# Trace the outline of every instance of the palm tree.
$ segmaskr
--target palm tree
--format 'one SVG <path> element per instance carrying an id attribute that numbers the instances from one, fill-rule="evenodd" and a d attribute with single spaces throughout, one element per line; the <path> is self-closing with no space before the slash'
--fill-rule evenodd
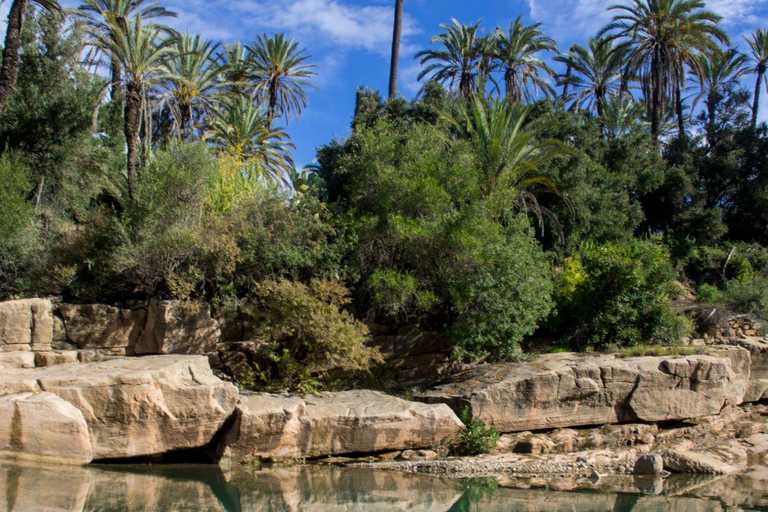
<path id="1" fill-rule="evenodd" d="M 113 26 L 107 31 L 95 33 L 96 44 L 108 52 L 115 59 L 123 71 L 121 79 L 126 91 L 124 110 L 124 129 L 127 147 L 127 169 L 129 198 L 135 204 L 137 200 L 136 192 L 137 188 L 138 138 L 143 115 L 145 111 L 147 89 L 168 78 L 167 60 L 173 53 L 172 47 L 175 43 L 175 38 L 163 37 L 165 29 L 151 24 L 144 24 L 141 16 L 137 16 L 134 21 L 130 21 L 124 30 L 113 20 Z"/>
<path id="2" fill-rule="evenodd" d="M 285 183 L 294 167 L 291 152 L 295 147 L 289 140 L 287 134 L 280 129 L 267 128 L 267 119 L 251 97 L 243 94 L 230 94 L 222 98 L 217 108 L 212 110 L 206 130 L 205 138 L 211 140 L 221 148 L 236 156 L 240 160 L 258 162 L 267 180 L 274 181 L 280 180 Z"/>
<path id="3" fill-rule="evenodd" d="M 403 0 L 396 0 L 392 48 L 389 87 L 389 98 L 394 98 L 397 93 L 397 87 L 399 60 L 400 44 L 402 31 L 403 9 Z"/>
<path id="4" fill-rule="evenodd" d="M 239 41 L 232 44 L 223 44 L 223 51 L 217 55 L 217 61 L 220 71 L 223 75 L 227 83 L 235 89 L 243 91 L 247 88 L 250 65 L 250 55 L 246 47 Z"/>
<path id="5" fill-rule="evenodd" d="M 750 48 L 750 54 L 748 58 L 752 65 L 752 73 L 757 74 L 754 92 L 751 125 L 753 130 L 756 129 L 760 97 L 766 72 L 768 69 L 768 31 L 764 31 L 758 28 L 752 33 L 750 38 L 744 37 Z"/>
<path id="6" fill-rule="evenodd" d="M 678 101 L 677 87 L 681 87 L 684 77 L 682 63 L 695 52 L 707 51 L 715 46 L 714 40 L 728 42 L 728 36 L 717 25 L 721 17 L 710 11 L 704 10 L 705 4 L 702 0 L 632 0 L 626 5 L 614 5 L 609 9 L 619 11 L 607 26 L 600 31 L 599 36 L 611 32 L 613 37 L 622 38 L 628 51 L 628 69 L 643 79 L 643 89 L 651 120 L 651 132 L 656 140 L 659 136 L 664 112 L 668 105 Z"/>
<path id="7" fill-rule="evenodd" d="M 220 70 L 215 61 L 214 55 L 220 44 L 201 40 L 199 35 L 192 37 L 188 32 L 176 40 L 171 47 L 174 56 L 167 61 L 165 73 L 168 77 L 161 83 L 162 95 L 162 102 L 168 105 L 173 115 L 175 128 L 183 139 L 187 139 L 189 124 L 193 117 L 193 112 L 196 106 L 205 108 L 211 105 L 212 95 L 218 88 Z"/>
<path id="8" fill-rule="evenodd" d="M 92 35 L 97 34 L 102 34 L 114 39 L 120 36 L 113 30 L 118 27 L 125 31 L 131 19 L 138 16 L 145 20 L 166 17 L 177 17 L 176 13 L 166 9 L 156 1 L 145 4 L 145 0 L 83 0 L 83 2 L 73 13 L 86 27 L 87 32 Z M 119 60 L 110 55 L 110 72 L 112 88 L 111 96 L 114 101 L 121 93 L 121 71 Z M 105 51 L 102 46 L 98 50 Z M 167 29 L 170 35 L 172 30 Z"/>
<path id="9" fill-rule="evenodd" d="M 552 160 L 568 156 L 572 152 L 563 144 L 555 139 L 538 140 L 526 130 L 528 108 L 509 99 L 489 100 L 479 94 L 472 94 L 469 101 L 461 107 L 458 116 L 446 113 L 442 116 L 465 140 L 469 141 L 480 178 L 480 190 L 484 197 L 489 200 L 496 215 L 501 216 L 503 212 L 513 208 L 534 213 L 543 227 L 543 217 L 549 217 L 559 226 L 552 213 L 538 203 L 537 194 L 541 192 L 559 193 L 555 184 L 541 173 L 541 169 Z"/>
<path id="10" fill-rule="evenodd" d="M 57 15 L 63 12 L 61 7 L 56 0 L 13 0 L 10 8 L 3 52 L 2 66 L 0 70 L 0 115 L 2 114 L 11 92 L 16 83 L 18 76 L 20 61 L 21 38 L 25 15 L 28 4 L 38 5 L 53 14 Z"/>
<path id="11" fill-rule="evenodd" d="M 541 52 L 557 52 L 557 47 L 554 40 L 543 35 L 539 28 L 542 24 L 524 25 L 519 17 L 510 23 L 509 33 L 505 33 L 500 27 L 496 29 L 497 47 L 496 57 L 503 72 L 507 98 L 517 101 L 525 100 L 531 103 L 539 90 L 546 96 L 554 96 L 554 89 L 539 72 L 543 71 L 546 76 L 554 76 L 554 71 L 537 56 Z"/>
<path id="12" fill-rule="evenodd" d="M 275 117 L 280 115 L 288 122 L 293 117 L 298 117 L 308 103 L 306 89 L 310 87 L 317 88 L 309 81 L 316 73 L 312 70 L 317 66 L 306 63 L 311 57 L 292 39 L 288 41 L 282 33 L 270 38 L 265 34 L 258 36 L 254 44 L 249 46 L 253 67 L 252 73 L 255 87 L 255 96 L 258 101 L 263 101 L 267 106 L 267 126 L 270 127 Z"/>
<path id="13" fill-rule="evenodd" d="M 573 45 L 568 53 L 555 57 L 556 60 L 565 64 L 571 73 L 560 77 L 560 81 L 567 87 L 572 88 L 573 102 L 571 108 L 575 110 L 584 107 L 590 110 L 596 110 L 598 117 L 602 118 L 602 110 L 606 98 L 621 91 L 624 69 L 624 54 L 621 47 L 616 45 L 610 38 L 590 38 L 587 48 L 577 45 Z"/>
<path id="14" fill-rule="evenodd" d="M 463 25 L 453 18 L 452 25 L 446 24 L 439 25 L 446 31 L 433 38 L 431 43 L 439 43 L 445 48 L 441 50 L 429 49 L 418 52 L 414 57 L 423 65 L 430 63 L 418 76 L 419 81 L 430 74 L 430 80 L 449 83 L 449 88 L 454 88 L 459 96 L 467 97 L 477 89 L 477 77 L 479 65 L 483 56 L 478 44 L 478 29 L 480 21 L 473 25 Z"/>
<path id="15" fill-rule="evenodd" d="M 693 102 L 694 107 L 703 97 L 707 112 L 707 122 L 706 137 L 711 148 L 713 144 L 716 125 L 716 119 L 717 107 L 722 100 L 727 89 L 739 85 L 739 79 L 752 71 L 747 65 L 748 58 L 734 49 L 723 50 L 717 47 L 706 54 L 696 55 L 692 73 L 700 88 L 700 92 Z"/>
<path id="16" fill-rule="evenodd" d="M 496 54 L 497 54 L 498 42 L 495 35 L 489 34 L 476 39 L 476 50 L 479 56 L 479 60 L 477 66 L 477 73 L 478 79 L 477 88 L 481 91 L 485 90 L 485 86 L 490 79 L 495 90 L 499 92 L 499 87 L 492 74 L 497 69 Z"/>
<path id="17" fill-rule="evenodd" d="M 632 127 L 638 125 L 638 121 L 643 119 L 645 111 L 644 105 L 640 102 L 635 101 L 630 95 L 613 94 L 603 101 L 601 122 L 603 126 L 604 131 L 608 138 L 616 139 L 621 137 L 628 133 Z"/>

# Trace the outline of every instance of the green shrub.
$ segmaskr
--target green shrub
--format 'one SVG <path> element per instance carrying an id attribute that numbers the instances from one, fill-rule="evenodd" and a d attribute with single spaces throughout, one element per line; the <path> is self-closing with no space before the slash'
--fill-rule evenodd
<path id="1" fill-rule="evenodd" d="M 495 222 L 477 219 L 454 236 L 472 245 L 457 253 L 460 264 L 453 268 L 447 278 L 449 282 L 452 311 L 455 316 L 449 334 L 455 346 L 454 355 L 458 359 L 487 358 L 493 360 L 519 360 L 522 356 L 519 345 L 524 336 L 533 334 L 541 320 L 546 318 L 553 306 L 551 296 L 553 287 L 549 262 L 533 236 L 525 218 L 517 218 L 504 230 Z"/>
<path id="2" fill-rule="evenodd" d="M 629 346 L 647 343 L 668 343 L 677 341 L 686 334 L 690 324 L 670 307 L 670 300 L 676 291 L 675 275 L 665 248 L 653 240 L 641 241 L 634 239 L 621 244 L 587 245 L 580 252 L 565 261 L 557 276 L 555 294 L 557 306 L 556 313 L 549 326 L 568 338 L 576 349 L 603 348 L 609 345 Z"/>
<path id="3" fill-rule="evenodd" d="M 24 231 L 30 229 L 34 212 L 33 206 L 26 200 L 32 186 L 26 165 L 17 157 L 9 153 L 4 153 L 0 158 L 0 212 L 0 244 L 5 245 L 21 236 Z"/>
<path id="4" fill-rule="evenodd" d="M 482 420 L 473 416 L 470 406 L 466 406 L 462 413 L 461 419 L 465 426 L 465 430 L 458 436 L 451 446 L 451 452 L 456 455 L 464 456 L 471 455 L 477 455 L 491 452 L 496 446 L 500 436 L 494 427 L 488 428 Z"/>
<path id="5" fill-rule="evenodd" d="M 258 369 L 256 387 L 290 389 L 306 391 L 322 383 L 322 373 L 334 370 L 366 370 L 372 362 L 380 361 L 379 352 L 365 346 L 369 334 L 365 325 L 357 321 L 343 308 L 349 304 L 348 290 L 337 281 L 325 280 L 313 280 L 308 285 L 282 279 L 255 283 L 244 309 L 248 331 L 264 342 L 260 350 L 266 357 Z"/>
<path id="6" fill-rule="evenodd" d="M 741 313 L 751 313 L 763 320 L 768 320 L 768 278 L 760 276 L 752 276 L 754 277 L 744 279 L 729 281 L 725 290 L 721 293 L 719 298 L 728 308 Z"/>

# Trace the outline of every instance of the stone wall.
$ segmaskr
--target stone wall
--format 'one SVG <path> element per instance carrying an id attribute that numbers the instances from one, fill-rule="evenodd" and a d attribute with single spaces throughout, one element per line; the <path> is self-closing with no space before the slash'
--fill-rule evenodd
<path id="1" fill-rule="evenodd" d="M 0 303 L 0 353 L 32 352 L 39 353 L 50 353 L 75 352 L 86 358 L 156 354 L 206 354 L 215 350 L 221 334 L 218 322 L 212 318 L 208 305 L 189 305 L 173 301 L 132 302 L 114 306 L 99 304 L 76 305 L 55 303 L 48 299 L 26 299 Z"/>

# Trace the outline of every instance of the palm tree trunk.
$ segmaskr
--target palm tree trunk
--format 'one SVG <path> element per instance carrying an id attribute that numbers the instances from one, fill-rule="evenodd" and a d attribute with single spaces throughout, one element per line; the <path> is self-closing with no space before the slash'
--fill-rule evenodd
<path id="1" fill-rule="evenodd" d="M 3 54 L 2 68 L 0 71 L 0 115 L 1 115 L 7 103 L 9 97 L 18 77 L 22 30 L 27 0 L 14 0 L 11 5 L 6 32 L 5 43 Z"/>
<path id="2" fill-rule="evenodd" d="M 568 91 L 570 83 L 570 81 L 572 73 L 572 68 L 569 64 L 567 67 L 565 76 L 563 84 L 563 89 L 562 96 L 563 100 L 567 100 L 568 96 Z"/>
<path id="3" fill-rule="evenodd" d="M 111 82 L 111 101 L 118 101 L 122 94 L 122 86 L 121 82 L 122 78 L 122 72 L 120 64 L 115 58 L 112 58 L 110 66 Z"/>
<path id="4" fill-rule="evenodd" d="M 505 93 L 507 99 L 514 99 L 514 78 L 513 73 L 511 68 L 507 68 L 504 78 L 505 80 Z"/>
<path id="5" fill-rule="evenodd" d="M 684 118 L 684 114 L 683 107 L 680 77 L 678 77 L 676 85 L 676 113 L 678 125 L 679 138 L 684 138 L 685 134 Z"/>
<path id="6" fill-rule="evenodd" d="M 760 94 L 761 96 L 762 83 L 765 71 L 764 69 L 758 69 L 753 101 L 751 127 L 753 131 L 756 129 L 759 108 Z"/>
<path id="7" fill-rule="evenodd" d="M 179 121 L 180 124 L 179 131 L 182 141 L 186 141 L 188 138 L 188 126 L 192 116 L 192 109 L 191 105 L 187 104 L 181 106 L 180 110 L 181 118 Z"/>
<path id="8" fill-rule="evenodd" d="M 269 87 L 269 99 L 268 110 L 267 129 L 271 131 L 273 119 L 276 115 L 278 97 L 278 86 L 276 80 L 271 80 Z"/>
<path id="9" fill-rule="evenodd" d="M 661 58 L 659 49 L 655 49 L 652 59 L 651 66 L 651 133 L 654 140 L 658 141 L 661 129 L 662 105 L 662 101 L 661 96 L 662 92 L 661 81 Z"/>
<path id="10" fill-rule="evenodd" d="M 126 94 L 124 114 L 125 120 L 124 130 L 127 144 L 127 166 L 129 199 L 133 204 L 137 204 L 137 175 L 139 134 L 141 123 L 142 89 L 140 85 L 134 84 L 128 84 Z"/>
<path id="11" fill-rule="evenodd" d="M 708 145 L 712 148 L 714 143 L 715 138 L 716 116 L 716 112 L 717 100 L 715 92 L 710 92 L 707 101 L 708 120 L 708 124 L 706 132 L 706 137 Z"/>
<path id="12" fill-rule="evenodd" d="M 398 70 L 400 46 L 402 29 L 403 9 L 403 0 L 396 0 L 394 26 L 392 48 L 389 87 L 389 98 L 391 99 L 395 97 L 397 93 Z"/>

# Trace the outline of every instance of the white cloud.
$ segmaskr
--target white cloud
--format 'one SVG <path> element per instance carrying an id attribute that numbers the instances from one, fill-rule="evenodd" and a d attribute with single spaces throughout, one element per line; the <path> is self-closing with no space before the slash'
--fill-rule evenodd
<path id="1" fill-rule="evenodd" d="M 614 3 L 601 0 L 527 0 L 531 17 L 536 20 L 546 25 L 545 30 L 551 34 L 556 34 L 559 41 L 568 42 L 577 40 L 582 42 L 593 35 L 611 19 L 612 13 L 607 8 Z"/>
<path id="2" fill-rule="evenodd" d="M 373 5 L 363 6 L 353 5 L 336 0 L 290 0 L 283 2 L 248 0 L 241 0 L 230 4 L 242 20 L 246 20 L 249 25 L 254 25 L 272 30 L 282 30 L 291 35 L 299 37 L 308 44 L 332 47 L 342 50 L 352 49 L 368 51 L 388 56 L 391 47 L 393 16 L 393 7 Z M 406 15 L 403 24 L 403 42 L 407 52 L 409 37 L 419 32 L 417 24 L 411 17 Z"/>
<path id="3" fill-rule="evenodd" d="M 608 10 L 609 5 L 629 3 L 629 0 L 608 1 L 604 0 L 526 0 L 532 18 L 545 24 L 551 33 L 555 33 L 560 42 L 584 41 L 610 21 L 614 13 Z M 706 0 L 706 7 L 723 17 L 722 24 L 727 25 L 730 30 L 744 28 L 750 31 L 756 26 L 764 25 L 768 20 L 768 0 Z"/>
<path id="4" fill-rule="evenodd" d="M 732 24 L 753 23 L 758 21 L 757 13 L 761 6 L 766 4 L 765 0 L 709 0 L 706 5 L 708 9 L 713 11 L 723 17 L 722 23 L 732 25 Z"/>
<path id="5" fill-rule="evenodd" d="M 418 81 L 418 76 L 422 70 L 422 67 L 416 62 L 407 58 L 401 58 L 401 62 L 398 75 L 398 87 L 406 96 L 415 95 L 419 92 L 423 84 L 424 83 Z M 406 62 L 408 65 L 403 66 Z"/>

